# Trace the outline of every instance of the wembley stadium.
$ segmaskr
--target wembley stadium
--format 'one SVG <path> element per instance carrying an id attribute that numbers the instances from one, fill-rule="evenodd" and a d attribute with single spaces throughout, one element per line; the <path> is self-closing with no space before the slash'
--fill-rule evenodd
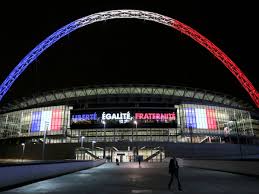
<path id="1" fill-rule="evenodd" d="M 207 90 L 167 85 L 142 85 L 138 84 L 104 85 L 89 86 L 51 91 L 33 95 L 29 97 L 16 98 L 0 105 L 0 142 L 4 146 L 0 151 L 0 158 L 18 158 L 25 155 L 26 159 L 79 159 L 90 160 L 100 158 L 106 158 L 112 161 L 119 157 L 121 162 L 135 161 L 137 156 L 146 161 L 161 161 L 173 151 L 173 155 L 192 156 L 196 154 L 210 156 L 235 156 L 240 153 L 242 159 L 242 144 L 253 144 L 258 143 L 259 117 L 258 113 L 259 101 L 259 94 L 251 82 L 236 64 L 219 48 L 199 32 L 187 25 L 175 19 L 156 13 L 147 11 L 122 9 L 124 10 L 113 10 L 96 13 L 80 18 L 60 28 L 41 42 L 22 59 L 6 78 L 0 86 L 0 102 L 12 85 L 25 70 L 31 64 L 47 49 L 63 37 L 78 29 L 97 22 L 115 19 L 138 19 L 155 22 L 179 31 L 192 39 L 211 53 L 232 73 L 250 96 L 254 105 L 229 95 Z M 234 147 L 221 145 L 235 145 Z M 208 146 L 213 144 L 219 147 Z M 258 153 L 255 149 L 252 154 Z M 47 151 L 45 152 L 45 143 Z"/>
<path id="2" fill-rule="evenodd" d="M 197 144 L 210 143 L 248 144 L 253 142 L 257 134 L 258 126 L 258 118 L 252 106 L 237 98 L 219 93 L 199 89 L 158 85 L 104 85 L 100 86 L 91 86 L 48 92 L 21 99 L 1 107 L 0 122 L 0 137 L 2 142 L 19 145 L 24 144 L 40 145 L 44 143 L 62 146 L 65 151 L 69 145 L 76 159 L 90 159 L 107 157 L 114 161 L 119 155 L 121 161 L 134 161 L 136 155 L 142 156 L 144 160 L 160 160 L 166 157 L 165 143 L 193 143 Z"/>

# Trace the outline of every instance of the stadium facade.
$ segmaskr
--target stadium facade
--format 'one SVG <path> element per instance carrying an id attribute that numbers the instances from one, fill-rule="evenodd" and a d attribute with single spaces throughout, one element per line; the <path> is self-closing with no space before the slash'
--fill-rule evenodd
<path id="1" fill-rule="evenodd" d="M 75 144 L 79 146 L 75 151 L 76 159 L 89 159 L 107 156 L 114 161 L 117 156 L 122 161 L 134 161 L 137 155 L 142 156 L 144 160 L 160 160 L 165 157 L 165 151 L 159 143 L 165 142 L 178 143 L 247 143 L 258 134 L 258 118 L 252 106 L 234 97 L 214 92 L 198 89 L 157 85 L 102 85 L 104 86 L 85 87 L 54 91 L 30 97 L 2 106 L 0 114 L 0 140 L 17 140 L 24 142 L 37 144 L 43 142 L 47 144 Z M 138 142 L 150 143 L 143 147 L 133 146 Z M 118 142 L 123 146 L 118 147 Z M 98 146 L 97 142 L 102 144 Z"/>

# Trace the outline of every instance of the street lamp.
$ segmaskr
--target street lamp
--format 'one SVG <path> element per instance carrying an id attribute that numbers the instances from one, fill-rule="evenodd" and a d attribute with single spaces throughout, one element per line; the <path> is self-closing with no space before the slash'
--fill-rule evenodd
<path id="1" fill-rule="evenodd" d="M 97 141 L 92 141 L 92 155 L 94 150 L 94 145 L 96 142 Z M 96 149 L 95 151 L 95 157 L 96 155 Z"/>
<path id="2" fill-rule="evenodd" d="M 81 147 L 83 147 L 84 138 L 86 137 L 82 136 L 81 139 Z"/>
<path id="3" fill-rule="evenodd" d="M 138 141 L 138 133 L 137 128 L 138 124 L 137 120 L 134 120 L 133 123 L 135 124 L 136 132 L 136 141 Z M 138 145 L 136 145 L 136 150 L 132 152 L 135 152 L 133 153 L 134 157 L 133 155 L 134 158 L 134 162 L 136 159 L 136 154 L 138 157 L 138 152 L 139 154 L 138 149 Z M 132 132 L 132 134 L 133 134 L 133 133 Z"/>
<path id="4" fill-rule="evenodd" d="M 103 158 L 106 158 L 106 122 L 104 121 L 102 121 L 102 123 L 104 126 L 104 143 L 105 141 L 103 153 Z"/>
<path id="5" fill-rule="evenodd" d="M 25 143 L 20 144 L 22 145 L 22 163 L 23 161 L 25 148 Z"/>
<path id="6" fill-rule="evenodd" d="M 136 126 L 137 129 L 137 124 L 138 124 L 136 120 L 134 120 L 134 123 Z"/>
<path id="7" fill-rule="evenodd" d="M 239 148 L 240 154 L 241 159 L 243 159 L 242 148 L 241 141 L 240 143 L 239 129 L 237 124 L 237 120 L 235 118 L 234 121 L 233 121 L 235 125 L 235 129 L 237 137 L 237 144 L 239 144 Z"/>
<path id="8" fill-rule="evenodd" d="M 102 121 L 104 132 L 104 141 L 106 141 L 106 122 L 104 121 Z"/>
<path id="9" fill-rule="evenodd" d="M 137 124 L 138 124 L 136 120 L 134 120 L 133 123 L 135 124 L 136 130 L 136 139 L 137 137 Z M 132 142 L 133 140 L 133 129 L 132 131 Z"/>
<path id="10" fill-rule="evenodd" d="M 49 122 L 46 121 L 45 124 L 44 136 L 43 141 L 42 154 L 42 160 L 44 160 L 45 154 L 45 148 L 46 136 L 49 125 Z"/>
<path id="11" fill-rule="evenodd" d="M 192 137 L 193 133 L 192 126 L 190 123 L 189 128 L 189 130 L 191 141 L 192 144 Z"/>

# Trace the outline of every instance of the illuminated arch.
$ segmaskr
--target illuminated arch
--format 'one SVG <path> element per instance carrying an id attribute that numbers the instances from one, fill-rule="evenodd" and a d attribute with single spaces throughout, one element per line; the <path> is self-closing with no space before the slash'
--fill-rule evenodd
<path id="1" fill-rule="evenodd" d="M 42 53 L 49 47 L 63 37 L 77 29 L 93 23 L 105 20 L 120 18 L 133 18 L 140 19 L 157 22 L 171 27 L 190 37 L 208 50 L 224 64 L 239 81 L 248 93 L 258 108 L 259 108 L 259 94 L 255 88 L 245 75 L 231 59 L 222 51 L 210 41 L 205 37 L 190 27 L 174 19 L 156 13 L 138 10 L 112 10 L 93 14 L 76 20 L 61 28 L 52 34 L 44 40 L 38 45 L 22 59 L 19 63 L 12 71 L 0 86 L 0 101 L 15 81 L 30 64 Z"/>

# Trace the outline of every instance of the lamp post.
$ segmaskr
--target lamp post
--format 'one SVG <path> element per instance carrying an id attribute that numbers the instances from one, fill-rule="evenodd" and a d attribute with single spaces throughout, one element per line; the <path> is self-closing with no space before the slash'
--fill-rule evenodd
<path id="1" fill-rule="evenodd" d="M 192 144 L 192 131 L 193 133 L 192 129 L 192 125 L 190 123 L 189 128 L 189 130 L 191 141 Z"/>
<path id="2" fill-rule="evenodd" d="M 83 144 L 85 136 L 82 136 L 81 139 L 81 146 L 83 149 Z"/>
<path id="3" fill-rule="evenodd" d="M 97 141 L 92 141 L 92 155 L 94 150 L 94 145 L 96 142 Z M 95 152 L 95 157 L 96 155 L 96 150 Z"/>
<path id="4" fill-rule="evenodd" d="M 138 134 L 137 131 L 137 126 L 138 124 L 136 120 L 134 120 L 134 122 L 136 130 L 136 138 Z M 132 138 L 133 138 L 133 131 L 132 133 Z M 132 139 L 132 140 L 133 140 L 133 139 Z"/>
<path id="5" fill-rule="evenodd" d="M 135 119 L 133 123 L 135 124 L 136 132 L 136 139 L 138 142 L 138 134 L 137 129 L 138 123 Z M 136 161 L 136 154 L 138 157 L 138 144 L 136 147 L 136 150 L 133 150 L 134 157 L 134 161 Z"/>
<path id="6" fill-rule="evenodd" d="M 46 136 L 49 125 L 49 122 L 45 122 L 45 126 L 44 135 L 43 141 L 42 154 L 42 160 L 46 159 L 45 158 L 45 148 Z"/>
<path id="7" fill-rule="evenodd" d="M 25 147 L 25 143 L 20 144 L 22 145 L 22 164 L 23 162 L 24 155 Z"/>
<path id="8" fill-rule="evenodd" d="M 104 133 L 104 142 L 106 142 L 106 122 L 104 121 L 102 121 Z"/>
<path id="9" fill-rule="evenodd" d="M 106 122 L 104 121 L 102 121 L 104 132 L 104 144 L 103 157 L 105 160 L 106 156 Z"/>
<path id="10" fill-rule="evenodd" d="M 239 144 L 240 154 L 241 159 L 243 159 L 242 148 L 240 140 L 239 131 L 237 123 L 237 122 L 236 118 L 234 121 L 236 130 L 237 138 L 237 143 Z"/>
<path id="11" fill-rule="evenodd" d="M 137 124 L 138 124 L 136 120 L 134 120 L 134 123 L 136 126 L 137 129 Z"/>

